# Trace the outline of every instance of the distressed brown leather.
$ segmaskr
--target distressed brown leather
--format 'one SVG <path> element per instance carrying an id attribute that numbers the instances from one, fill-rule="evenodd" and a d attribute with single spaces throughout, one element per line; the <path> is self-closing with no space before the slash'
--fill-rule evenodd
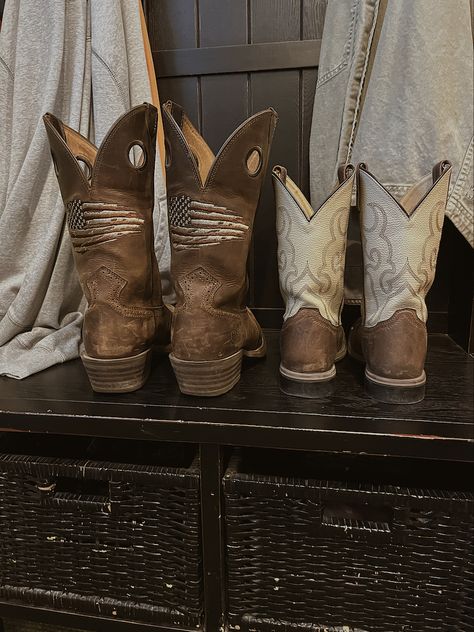
<path id="1" fill-rule="evenodd" d="M 66 208 L 66 217 L 73 247 L 74 258 L 81 285 L 88 303 L 83 326 L 83 341 L 86 355 L 100 359 L 124 358 L 138 354 L 150 348 L 153 343 L 165 345 L 169 342 L 170 314 L 162 302 L 160 278 L 153 243 L 154 170 L 156 146 L 157 109 L 149 103 L 134 108 L 116 121 L 98 149 L 86 139 L 49 113 L 43 117 L 62 195 Z M 137 169 L 129 160 L 129 148 L 136 143 L 140 144 L 146 155 L 145 163 Z M 89 179 L 81 168 L 76 156 L 88 163 Z"/>
<path id="2" fill-rule="evenodd" d="M 248 118 L 228 139 L 216 157 L 178 105 L 168 101 L 163 107 L 167 157 L 166 161 L 168 201 L 171 243 L 171 267 L 177 298 L 173 321 L 172 355 L 181 360 L 215 360 L 229 356 L 240 350 L 254 350 L 262 345 L 262 332 L 253 315 L 246 307 L 247 281 L 246 266 L 255 213 L 268 161 L 268 157 L 277 117 L 271 108 Z M 255 175 L 250 175 L 246 165 L 247 158 L 255 147 L 260 155 L 260 166 Z"/>
<path id="3" fill-rule="evenodd" d="M 356 324 L 351 332 L 350 347 L 356 354 L 361 351 L 370 372 L 381 377 L 393 379 L 402 379 L 419 378 L 423 373 L 427 349 L 427 334 L 426 325 L 420 321 L 413 310 L 407 309 L 397 310 L 392 317 L 369 328 Z"/>
<path id="4" fill-rule="evenodd" d="M 302 308 L 296 314 L 285 321 L 281 331 L 280 341 L 281 363 L 283 367 L 291 371 L 301 373 L 322 373 L 330 370 L 334 365 L 337 356 L 344 348 L 344 332 L 342 326 L 335 326 L 323 317 L 317 309 Z"/>

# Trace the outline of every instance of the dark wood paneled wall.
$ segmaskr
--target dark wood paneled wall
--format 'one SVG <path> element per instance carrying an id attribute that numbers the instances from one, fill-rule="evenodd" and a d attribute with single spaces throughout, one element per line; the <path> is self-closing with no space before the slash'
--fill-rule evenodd
<path id="1" fill-rule="evenodd" d="M 272 105 L 278 113 L 279 119 L 269 164 L 283 164 L 304 192 L 308 194 L 309 167 L 308 148 L 318 61 L 327 0 L 144 0 L 144 4 L 159 83 L 160 99 L 173 99 L 181 104 L 214 151 L 218 150 L 230 133 L 250 114 Z M 464 346 L 468 344 L 472 310 L 472 250 L 448 220 L 443 235 L 436 280 L 428 298 L 430 313 L 429 330 L 449 333 Z M 250 293 L 249 302 L 263 325 L 278 326 L 282 316 L 282 301 L 279 293 L 276 254 L 275 211 L 271 178 L 268 173 L 255 223 L 254 239 L 249 264 Z M 355 316 L 355 310 L 348 309 L 349 320 Z"/>

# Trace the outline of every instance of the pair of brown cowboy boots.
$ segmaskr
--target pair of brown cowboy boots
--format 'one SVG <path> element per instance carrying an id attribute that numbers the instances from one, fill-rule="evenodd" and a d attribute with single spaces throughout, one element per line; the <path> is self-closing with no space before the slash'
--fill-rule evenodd
<path id="1" fill-rule="evenodd" d="M 228 138 L 216 157 L 178 105 L 168 102 L 162 107 L 166 141 L 166 168 L 170 233 L 172 248 L 171 271 L 178 297 L 173 313 L 162 301 L 160 276 L 153 246 L 154 176 L 158 112 L 154 106 L 146 103 L 132 109 L 113 125 L 98 149 L 86 139 L 50 114 L 44 116 L 54 164 L 66 210 L 67 221 L 80 282 L 88 303 L 84 318 L 81 357 L 93 389 L 99 392 L 128 392 L 140 388 L 148 378 L 153 347 L 169 352 L 181 392 L 195 395 L 214 396 L 230 390 L 240 378 L 242 356 L 261 357 L 265 354 L 265 342 L 260 326 L 246 305 L 247 281 L 246 266 L 254 219 L 277 118 L 271 108 L 250 117 Z"/>

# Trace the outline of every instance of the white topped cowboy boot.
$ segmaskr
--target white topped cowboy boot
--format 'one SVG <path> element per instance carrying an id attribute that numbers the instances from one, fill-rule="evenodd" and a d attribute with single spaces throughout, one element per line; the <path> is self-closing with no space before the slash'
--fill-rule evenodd
<path id="1" fill-rule="evenodd" d="M 341 323 L 344 287 L 344 270 L 347 230 L 354 177 L 354 169 L 351 164 L 339 169 L 339 185 L 318 210 L 314 210 L 283 167 L 278 166 L 273 169 L 273 174 L 277 213 L 278 257 L 280 288 L 286 305 L 280 343 L 281 353 L 280 373 L 282 390 L 289 394 L 304 397 L 323 397 L 331 392 L 330 382 L 336 375 L 335 363 L 346 354 L 345 336 Z"/>
<path id="2" fill-rule="evenodd" d="M 424 398 L 426 377 L 424 369 L 427 347 L 427 311 L 425 298 L 433 282 L 449 187 L 451 166 L 447 160 L 436 164 L 432 173 L 410 189 L 399 202 L 382 186 L 362 163 L 358 168 L 358 192 L 364 264 L 364 305 L 362 321 L 356 324 L 351 332 L 349 347 L 350 354 L 366 361 L 365 378 L 367 391 L 378 401 L 393 403 L 416 403 Z"/>

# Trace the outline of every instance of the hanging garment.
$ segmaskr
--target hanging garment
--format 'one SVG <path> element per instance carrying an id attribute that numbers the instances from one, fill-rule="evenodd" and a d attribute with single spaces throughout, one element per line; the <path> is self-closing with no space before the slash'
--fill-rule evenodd
<path id="1" fill-rule="evenodd" d="M 473 181 L 473 66 L 470 0 L 451 0 L 447 3 L 428 0 L 329 0 L 326 12 L 310 142 L 310 181 L 312 206 L 318 207 L 337 181 L 337 167 L 342 164 L 364 162 L 376 171 L 382 183 L 395 197 L 400 198 L 438 161 L 447 159 L 453 164 L 452 181 L 447 207 L 447 215 L 470 243 L 474 245 Z M 346 277 L 346 298 L 355 299 L 360 292 L 359 279 Z M 351 265 L 351 252 L 358 237 L 353 225 L 348 244 L 349 269 Z"/>
<path id="2" fill-rule="evenodd" d="M 74 268 L 70 243 L 64 225 L 64 211 L 50 156 L 42 115 L 49 110 L 98 145 L 113 121 L 134 105 L 152 100 L 143 35 L 139 0 L 73 0 L 63 1 L 7 0 L 0 36 L 0 143 L 2 158 L 0 165 L 0 375 L 21 378 L 78 356 L 84 300 Z M 165 282 L 164 293 L 170 295 L 166 194 L 161 164 L 158 160 L 155 172 L 155 223 L 157 254 Z"/>
<path id="3" fill-rule="evenodd" d="M 90 0 L 91 15 L 92 64 L 93 119 L 95 131 L 95 144 L 99 144 L 114 121 L 121 116 L 133 106 L 147 101 L 152 103 L 159 109 L 158 93 L 149 48 L 149 44 L 143 17 L 141 0 Z M 164 145 L 161 115 L 157 134 L 161 150 L 157 156 L 155 175 L 155 201 L 154 214 L 155 250 L 162 279 L 164 298 L 169 301 L 173 292 L 169 273 L 170 265 L 170 246 L 168 232 L 167 203 L 164 173 L 160 156 L 164 154 Z"/>

